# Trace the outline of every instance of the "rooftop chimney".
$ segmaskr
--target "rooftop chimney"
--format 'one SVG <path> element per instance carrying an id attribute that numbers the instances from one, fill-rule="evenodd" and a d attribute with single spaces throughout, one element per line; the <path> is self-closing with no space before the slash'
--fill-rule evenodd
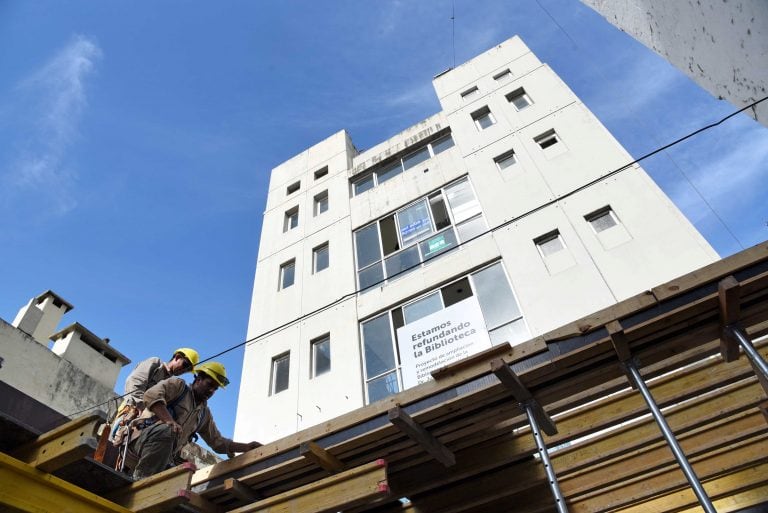
<path id="1" fill-rule="evenodd" d="M 131 361 L 107 343 L 109 339 L 102 339 L 77 322 L 50 336 L 54 342 L 52 351 L 107 387 L 114 388 L 120 369 Z"/>
<path id="2" fill-rule="evenodd" d="M 48 290 L 38 296 L 30 300 L 28 304 L 20 309 L 12 325 L 31 336 L 37 341 L 47 347 L 48 341 L 56 329 L 63 315 L 75 307 L 50 290 Z"/>

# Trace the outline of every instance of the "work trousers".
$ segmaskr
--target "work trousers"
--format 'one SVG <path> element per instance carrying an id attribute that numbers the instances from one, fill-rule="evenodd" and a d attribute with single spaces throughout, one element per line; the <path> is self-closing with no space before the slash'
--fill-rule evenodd
<path id="1" fill-rule="evenodd" d="M 172 464 L 172 457 L 175 447 L 176 438 L 169 425 L 161 422 L 157 422 L 152 425 L 142 429 L 139 437 L 132 442 L 132 450 L 138 457 L 138 461 L 133 471 L 133 479 L 138 480 L 148 477 L 164 470 Z"/>

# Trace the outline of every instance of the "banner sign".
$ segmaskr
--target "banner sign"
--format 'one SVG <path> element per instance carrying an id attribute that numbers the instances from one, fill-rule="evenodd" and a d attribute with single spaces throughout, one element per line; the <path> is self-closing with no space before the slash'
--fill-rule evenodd
<path id="1" fill-rule="evenodd" d="M 403 384 L 406 389 L 432 379 L 430 372 L 492 347 L 478 301 L 475 297 L 470 297 L 442 310 L 406 325 L 397 330 L 401 361 Z"/>

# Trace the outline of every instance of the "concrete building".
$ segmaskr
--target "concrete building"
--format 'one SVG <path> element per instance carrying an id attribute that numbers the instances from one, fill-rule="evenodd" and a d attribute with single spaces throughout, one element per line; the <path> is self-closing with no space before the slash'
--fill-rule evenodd
<path id="1" fill-rule="evenodd" d="M 581 0 L 602 15 L 605 19 L 666 59 L 716 98 L 725 99 L 739 109 L 768 96 L 768 4 L 763 0 L 698 0 L 694 2 L 678 2 L 662 0 Z M 768 100 L 747 111 L 757 121 L 768 128 Z"/>
<path id="2" fill-rule="evenodd" d="M 70 416 L 116 397 L 114 390 L 119 371 L 131 361 L 109 344 L 107 339 L 102 339 L 77 322 L 55 333 L 56 328 L 63 316 L 74 307 L 55 293 L 49 290 L 29 301 L 18 313 L 11 325 L 0 319 L 0 382 L 42 403 L 65 416 Z M 51 348 L 47 346 L 53 340 Z"/>
<path id="3" fill-rule="evenodd" d="M 263 223 L 248 332 L 251 342 L 246 347 L 234 438 L 267 442 L 322 422 L 429 379 L 429 371 L 501 342 L 517 344 L 718 259 L 717 254 L 638 165 L 621 170 L 632 158 L 548 66 L 541 63 L 517 36 L 462 65 L 436 76 L 433 83 L 442 111 L 361 153 L 342 130 L 273 169 Z"/>

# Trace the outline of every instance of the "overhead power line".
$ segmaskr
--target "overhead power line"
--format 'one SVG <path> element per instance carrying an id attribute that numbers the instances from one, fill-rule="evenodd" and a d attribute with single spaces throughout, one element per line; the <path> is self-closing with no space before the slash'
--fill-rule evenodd
<path id="1" fill-rule="evenodd" d="M 560 196 L 485 231 L 457 245 L 456 249 L 476 239 L 508 226 L 580 192 L 632 167 L 632 166 L 661 152 L 685 141 L 703 132 L 718 126 L 742 112 L 752 108 L 768 99 L 766 96 L 716 121 L 687 134 L 636 159 L 572 190 Z M 390 279 L 406 273 L 422 264 L 418 263 L 363 289 L 356 289 L 325 305 L 285 323 L 246 340 L 238 343 L 200 361 L 202 363 L 211 360 L 270 335 L 281 331 L 295 324 L 333 307 L 365 290 L 379 285 Z M 122 398 L 129 394 L 124 394 L 115 398 L 94 405 L 68 415 L 72 417 L 100 407 Z"/>

